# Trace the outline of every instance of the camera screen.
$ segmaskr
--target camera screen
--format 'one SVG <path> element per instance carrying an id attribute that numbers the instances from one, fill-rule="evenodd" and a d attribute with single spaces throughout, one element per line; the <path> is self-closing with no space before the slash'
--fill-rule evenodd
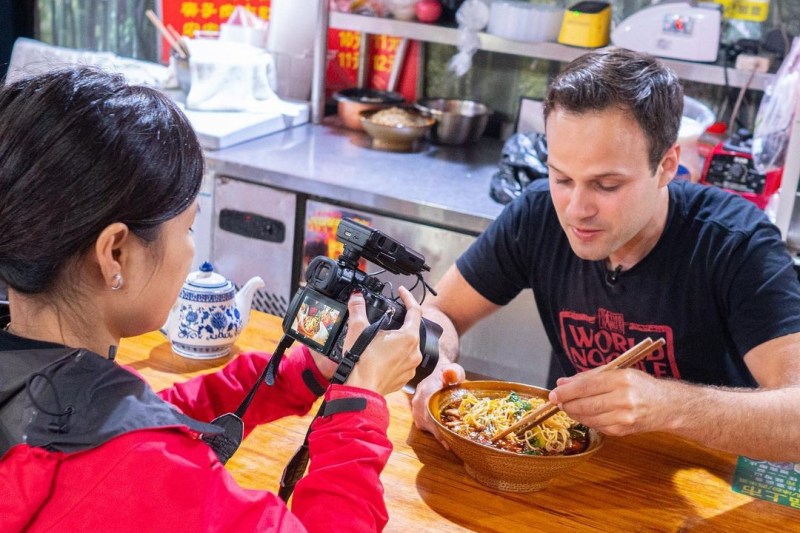
<path id="1" fill-rule="evenodd" d="M 316 350 L 326 354 L 346 317 L 346 306 L 313 290 L 306 288 L 302 296 L 301 301 L 289 330 L 290 336 Z"/>

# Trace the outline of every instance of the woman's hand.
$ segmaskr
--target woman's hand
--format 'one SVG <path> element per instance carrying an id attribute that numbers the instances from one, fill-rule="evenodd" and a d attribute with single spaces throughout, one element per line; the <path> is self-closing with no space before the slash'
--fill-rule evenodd
<path id="1" fill-rule="evenodd" d="M 309 348 L 309 350 L 321 374 L 328 380 L 332 378 L 335 372 L 338 367 L 338 363 L 325 356 L 321 353 Z"/>
<path id="2" fill-rule="evenodd" d="M 413 378 L 417 367 L 423 359 L 420 351 L 419 332 L 421 317 L 421 308 L 409 291 L 403 287 L 399 287 L 399 295 L 406 308 L 405 321 L 399 330 L 380 330 L 366 349 L 347 380 L 346 384 L 374 391 L 382 395 L 398 390 Z M 344 344 L 346 350 L 352 347 L 358 337 L 369 324 L 367 317 L 364 298 L 360 293 L 354 293 L 348 303 L 349 317 L 347 334 Z"/>

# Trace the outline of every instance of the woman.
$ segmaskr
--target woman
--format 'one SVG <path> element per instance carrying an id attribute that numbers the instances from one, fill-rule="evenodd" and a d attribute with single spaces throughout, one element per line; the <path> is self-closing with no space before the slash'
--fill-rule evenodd
<path id="1" fill-rule="evenodd" d="M 316 419 L 310 441 L 311 468 L 295 489 L 292 512 L 272 493 L 242 489 L 233 481 L 204 439 L 217 429 L 206 423 L 221 414 L 235 410 L 268 361 L 264 354 L 242 354 L 219 372 L 155 393 L 137 376 L 110 360 L 119 339 L 140 334 L 162 326 L 188 272 L 194 249 L 191 232 L 203 169 L 201 149 L 186 119 L 170 100 L 152 89 L 129 86 L 119 77 L 83 67 L 34 77 L 4 87 L 0 92 L 0 280 L 9 286 L 10 323 L 0 334 L 0 496 L 0 531 L 101 530 L 130 531 L 381 530 L 387 520 L 379 476 L 392 448 L 386 436 L 389 415 L 382 395 L 398 389 L 411 378 L 420 359 L 418 333 L 421 309 L 406 290 L 401 295 L 408 312 L 402 329 L 378 334 L 344 385 L 326 385 L 336 366 L 322 356 L 299 347 L 282 361 L 277 382 L 271 387 L 262 384 L 245 418 L 246 430 L 287 414 L 305 414 L 323 390 L 329 404 L 340 399 L 361 398 L 362 410 L 341 412 Z M 363 297 L 355 293 L 349 302 L 350 326 L 346 345 L 351 345 L 367 323 Z"/>

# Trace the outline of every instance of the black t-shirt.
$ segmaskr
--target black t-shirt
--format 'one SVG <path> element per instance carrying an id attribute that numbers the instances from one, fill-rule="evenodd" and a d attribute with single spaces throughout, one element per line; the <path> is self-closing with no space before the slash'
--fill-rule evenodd
<path id="1" fill-rule="evenodd" d="M 604 364 L 646 337 L 665 339 L 667 345 L 639 366 L 653 375 L 713 385 L 756 386 L 755 382 L 742 357 L 751 349 L 768 340 L 800 331 L 800 287 L 791 259 L 776 227 L 751 202 L 715 188 L 675 180 L 669 186 L 669 212 L 665 230 L 653 250 L 630 270 L 621 272 L 614 283 L 604 261 L 585 261 L 574 254 L 556 216 L 547 180 L 539 180 L 513 201 L 465 253 L 457 261 L 457 267 L 469 284 L 490 301 L 504 306 L 523 289 L 532 288 L 546 332 L 565 376 Z"/>

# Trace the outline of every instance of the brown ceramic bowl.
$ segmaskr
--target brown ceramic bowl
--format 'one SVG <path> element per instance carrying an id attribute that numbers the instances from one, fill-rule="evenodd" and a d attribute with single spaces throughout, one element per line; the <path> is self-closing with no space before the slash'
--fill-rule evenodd
<path id="1" fill-rule="evenodd" d="M 402 108 L 414 121 L 415 125 L 405 125 L 401 123 L 392 125 L 374 122 L 372 117 L 383 109 L 363 111 L 359 114 L 363 128 L 372 138 L 372 148 L 394 151 L 412 151 L 417 140 L 426 135 L 435 122 L 433 118 L 425 115 L 413 108 Z"/>
<path id="2" fill-rule="evenodd" d="M 526 492 L 544 489 L 552 479 L 566 474 L 586 461 L 602 447 L 604 436 L 594 430 L 590 430 L 590 442 L 586 451 L 572 455 L 539 456 L 519 454 L 483 445 L 454 433 L 440 422 L 440 412 L 466 392 L 471 392 L 477 397 L 506 397 L 512 390 L 522 397 L 547 398 L 548 390 L 524 384 L 499 381 L 470 381 L 442 389 L 431 396 L 428 403 L 429 414 L 437 424 L 444 439 L 450 448 L 464 463 L 467 473 L 481 483 L 496 490 L 512 492 Z"/>
<path id="3" fill-rule="evenodd" d="M 363 111 L 381 109 L 395 105 L 401 104 L 405 101 L 403 96 L 399 93 L 368 89 L 353 88 L 340 91 L 334 94 L 334 98 L 337 102 L 337 113 L 345 127 L 356 130 L 363 130 L 359 114 Z"/>

